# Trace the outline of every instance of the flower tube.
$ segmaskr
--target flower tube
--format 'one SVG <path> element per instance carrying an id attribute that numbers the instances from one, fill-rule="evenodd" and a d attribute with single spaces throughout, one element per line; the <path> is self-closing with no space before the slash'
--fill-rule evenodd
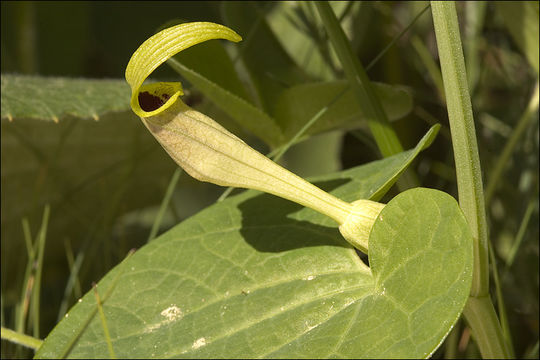
<path id="1" fill-rule="evenodd" d="M 292 201 L 315 210 L 332 218 L 340 225 L 339 230 L 347 241 L 360 250 L 367 253 L 369 232 L 384 204 L 366 200 L 359 200 L 352 203 L 348 203 L 324 191 L 282 167 L 258 152 L 209 117 L 187 106 L 179 97 L 183 92 L 181 83 L 158 83 L 143 85 L 144 80 L 161 64 L 179 51 L 201 42 L 212 39 L 225 39 L 236 42 L 241 40 L 240 36 L 226 26 L 205 22 L 196 22 L 178 25 L 161 31 L 145 41 L 133 55 L 126 69 L 126 79 L 132 88 L 131 107 L 141 120 L 175 162 L 194 178 L 219 185 L 254 189 L 272 194 Z"/>

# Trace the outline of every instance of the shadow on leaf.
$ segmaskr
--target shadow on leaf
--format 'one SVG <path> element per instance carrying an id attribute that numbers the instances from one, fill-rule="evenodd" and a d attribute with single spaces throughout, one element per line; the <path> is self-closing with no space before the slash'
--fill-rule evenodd
<path id="1" fill-rule="evenodd" d="M 323 226 L 315 222 L 328 222 L 327 217 L 293 202 L 268 194 L 261 194 L 242 202 L 238 206 L 242 213 L 242 223 L 241 234 L 250 245 L 258 251 L 265 252 L 281 252 L 311 246 L 332 246 L 351 247 L 348 243 L 343 239 L 336 226 Z M 335 180 L 317 183 L 316 185 L 324 190 L 329 191 L 349 181 L 348 179 Z M 303 218 L 310 220 L 299 220 Z"/>

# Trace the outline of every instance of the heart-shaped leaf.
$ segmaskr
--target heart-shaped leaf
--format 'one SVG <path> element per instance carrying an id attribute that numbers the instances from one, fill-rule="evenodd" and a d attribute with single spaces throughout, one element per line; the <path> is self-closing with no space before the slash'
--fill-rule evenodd
<path id="1" fill-rule="evenodd" d="M 213 206 L 175 228 L 134 255 L 110 273 L 99 285 L 114 350 L 120 357 L 369 357 L 427 357 L 436 349 L 459 316 L 468 296 L 472 270 L 472 243 L 468 227 L 457 204 L 450 196 L 434 190 L 414 189 L 399 195 L 384 208 L 370 238 L 371 272 L 325 219 L 312 211 L 274 197 L 249 192 Z M 96 307 L 92 294 L 87 294 L 47 338 L 37 357 L 108 357 L 107 344 L 100 321 L 94 316 Z"/>
<path id="2" fill-rule="evenodd" d="M 342 239 L 332 220 L 312 210 L 273 196 L 249 191 L 215 204 L 175 227 L 137 252 L 114 269 L 99 282 L 99 289 L 113 349 L 118 357 L 271 357 L 427 357 L 436 349 L 459 316 L 468 296 L 472 274 L 472 241 L 468 226 L 455 200 L 445 193 L 427 189 L 413 189 L 396 196 L 382 211 L 370 235 L 370 269 L 361 261 L 355 250 Z M 93 293 L 88 293 L 71 310 L 46 339 L 35 357 L 106 357 L 110 355 Z M 380 170 L 395 166 L 395 172 L 401 171 L 402 163 L 392 165 L 393 157 L 378 162 L 321 178 L 316 184 L 342 198 L 367 198 L 388 182 L 388 173 Z"/>

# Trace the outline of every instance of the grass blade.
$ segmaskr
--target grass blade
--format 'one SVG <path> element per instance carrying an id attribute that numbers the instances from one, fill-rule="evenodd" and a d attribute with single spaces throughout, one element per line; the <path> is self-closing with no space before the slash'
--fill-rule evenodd
<path id="1" fill-rule="evenodd" d="M 43 261 L 46 238 L 47 229 L 49 218 L 50 210 L 50 206 L 47 204 L 45 207 L 41 226 L 38 237 L 37 250 L 36 271 L 34 288 L 32 294 L 33 334 L 34 338 L 39 338 L 39 331 L 40 323 L 39 319 L 40 313 L 40 296 Z"/>
<path id="2" fill-rule="evenodd" d="M 85 254 L 84 250 L 79 252 L 76 258 L 73 258 L 71 246 L 69 240 L 65 241 L 66 252 L 68 260 L 68 264 L 70 269 L 70 274 L 64 291 L 64 295 L 60 306 L 57 318 L 58 323 L 66 313 L 68 309 L 70 294 L 74 293 L 75 298 L 79 298 L 82 296 L 82 292 L 80 283 L 79 278 L 79 273 Z"/>
<path id="3" fill-rule="evenodd" d="M 36 252 L 35 251 L 35 246 L 32 242 L 30 228 L 27 217 L 22 220 L 23 232 L 28 256 L 22 288 L 21 287 L 20 301 L 16 309 L 15 331 L 19 333 L 25 333 L 25 325 L 27 317 L 30 300 L 30 296 L 33 286 L 34 275 L 33 272 Z"/>
<path id="4" fill-rule="evenodd" d="M 324 24 L 337 55 L 341 62 L 347 78 L 353 91 L 355 92 L 356 97 L 368 120 L 368 125 L 380 151 L 383 156 L 387 157 L 403 151 L 403 148 L 395 132 L 391 126 L 382 106 L 372 87 L 371 83 L 362 65 L 354 54 L 346 36 L 341 27 L 333 11 L 328 2 L 314 2 Z M 419 182 L 412 179 L 410 175 L 405 177 L 401 184 L 400 188 L 407 188 L 412 187 Z"/>
<path id="5" fill-rule="evenodd" d="M 518 232 L 514 241 L 511 248 L 507 258 L 506 259 L 506 266 L 505 271 L 503 276 L 507 276 L 508 272 L 514 261 L 517 253 L 521 245 L 531 217 L 533 212 L 535 208 L 538 203 L 538 199 L 530 201 L 521 222 Z"/>
<path id="6" fill-rule="evenodd" d="M 380 53 L 367 65 L 365 71 L 369 71 L 388 50 L 413 26 L 420 17 L 422 14 L 426 12 L 430 5 L 428 3 L 415 17 L 398 35 L 394 37 Z"/>
<path id="7" fill-rule="evenodd" d="M 501 282 L 499 278 L 496 259 L 494 251 L 492 246 L 489 246 L 489 253 L 490 257 L 491 265 L 495 288 L 497 303 L 498 313 L 503 334 L 504 337 L 508 346 L 508 350 L 511 355 L 511 359 L 515 357 L 511 335 L 510 326 L 508 320 Z"/>
<path id="8" fill-rule="evenodd" d="M 354 55 L 346 37 L 339 23 L 337 18 L 327 1 L 322 2 L 316 2 L 315 4 L 324 24 L 334 48 L 343 66 L 343 68 L 352 88 L 355 92 L 362 109 L 365 109 L 367 117 L 369 118 L 369 125 L 374 137 L 383 156 L 389 156 L 402 151 L 403 149 L 394 131 L 391 127 L 386 115 L 374 93 L 369 79 L 363 67 Z"/>
<path id="9" fill-rule="evenodd" d="M 73 347 L 86 327 L 89 325 L 98 310 L 99 304 L 96 303 L 96 305 L 91 312 L 87 314 L 86 318 L 82 321 L 78 330 L 78 334 L 67 342 L 64 347 L 61 351 L 61 358 L 67 358 Z M 106 291 L 104 296 L 100 300 L 100 304 L 104 304 L 110 296 L 114 290 L 119 279 L 124 272 L 125 268 L 121 266 L 118 271 L 118 274 L 113 278 L 109 287 Z M 136 250 L 131 250 L 126 256 L 120 265 L 124 263 Z"/>
<path id="10" fill-rule="evenodd" d="M 159 229 L 162 220 L 169 203 L 182 171 L 181 167 L 177 167 L 171 178 L 164 197 L 160 206 L 160 208 L 152 226 L 147 242 L 149 242 L 155 238 Z"/>
<path id="11" fill-rule="evenodd" d="M 431 54 L 426 46 L 419 37 L 415 35 L 411 39 L 411 43 L 419 56 L 429 75 L 432 81 L 436 88 L 439 97 L 443 103 L 446 101 L 445 97 L 443 81 L 442 76 L 440 69 L 433 58 Z"/>
<path id="12" fill-rule="evenodd" d="M 490 175 L 490 180 L 488 183 L 486 190 L 485 199 L 486 205 L 489 205 L 506 165 L 508 164 L 510 156 L 518 144 L 518 141 L 525 132 L 528 126 L 533 120 L 537 119 L 539 118 L 532 115 L 538 110 L 539 104 L 539 82 L 537 81 L 533 94 L 525 111 L 520 118 L 517 125 L 514 129 L 503 150 L 493 170 Z"/>

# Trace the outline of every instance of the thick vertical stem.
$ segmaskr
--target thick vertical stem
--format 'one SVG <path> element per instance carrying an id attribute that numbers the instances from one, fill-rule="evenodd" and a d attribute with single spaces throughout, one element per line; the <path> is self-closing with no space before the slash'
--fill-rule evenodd
<path id="1" fill-rule="evenodd" d="M 489 295 L 488 241 L 482 178 L 471 103 L 469 92 L 455 3 L 451 1 L 432 1 L 431 5 L 447 105 L 455 160 L 459 199 L 459 203 L 471 228 L 474 244 L 474 269 L 470 297 L 464 309 L 465 317 L 471 327 L 473 335 L 484 358 L 507 358 L 509 354 L 502 333 L 501 328 Z"/>
<path id="2" fill-rule="evenodd" d="M 487 233 L 484 199 L 480 164 L 471 101 L 470 99 L 456 11 L 454 2 L 432 1 L 433 18 L 446 97 L 454 154 L 458 187 L 459 203 L 469 223 L 475 242 L 475 265 L 471 295 L 487 295 L 489 287 Z"/>

